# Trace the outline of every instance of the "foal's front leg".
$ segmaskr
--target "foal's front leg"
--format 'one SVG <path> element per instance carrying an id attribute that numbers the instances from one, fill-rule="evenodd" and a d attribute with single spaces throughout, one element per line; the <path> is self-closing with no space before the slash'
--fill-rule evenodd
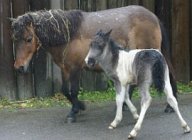
<path id="1" fill-rule="evenodd" d="M 115 119 L 113 121 L 108 128 L 111 129 L 112 129 L 116 128 L 119 123 L 121 122 L 122 118 L 122 108 L 125 97 L 125 95 L 126 87 L 125 87 L 121 85 L 115 85 L 116 91 L 116 106 L 117 106 Z"/>

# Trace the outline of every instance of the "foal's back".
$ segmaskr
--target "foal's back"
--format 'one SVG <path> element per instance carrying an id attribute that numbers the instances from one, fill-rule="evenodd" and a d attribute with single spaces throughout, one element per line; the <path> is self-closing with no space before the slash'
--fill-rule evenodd
<path id="1" fill-rule="evenodd" d="M 119 58 L 118 62 L 117 71 L 118 77 L 123 77 L 122 78 L 121 80 L 124 84 L 129 83 L 139 84 L 144 81 L 146 82 L 147 81 L 150 83 L 156 82 L 157 79 L 155 78 L 159 77 L 161 81 L 162 80 L 164 79 L 165 67 L 165 65 L 166 63 L 164 58 L 160 51 L 156 49 L 135 49 L 137 50 L 132 50 L 128 52 L 124 51 L 125 50 L 120 50 L 119 54 Z"/>

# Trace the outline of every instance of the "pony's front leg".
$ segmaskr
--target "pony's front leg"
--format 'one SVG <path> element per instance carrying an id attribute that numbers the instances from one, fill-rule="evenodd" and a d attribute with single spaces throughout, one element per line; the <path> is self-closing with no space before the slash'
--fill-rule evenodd
<path id="1" fill-rule="evenodd" d="M 116 128 L 119 123 L 121 122 L 122 118 L 122 108 L 125 96 L 125 94 L 126 88 L 124 86 L 116 85 L 115 84 L 116 92 L 116 106 L 117 104 L 116 114 L 115 118 L 108 128 L 111 129 L 112 129 Z"/>
<path id="2" fill-rule="evenodd" d="M 70 100 L 72 104 L 72 108 L 68 115 L 67 116 L 67 122 L 69 123 L 76 122 L 76 114 L 81 110 L 85 110 L 85 106 L 83 102 L 82 104 L 82 102 L 78 100 L 79 86 L 80 71 L 76 71 L 78 70 L 71 72 L 70 75 L 70 85 L 69 87 L 70 91 L 71 95 L 70 93 L 70 97 L 69 101 Z M 67 94 L 66 98 L 68 96 Z"/>

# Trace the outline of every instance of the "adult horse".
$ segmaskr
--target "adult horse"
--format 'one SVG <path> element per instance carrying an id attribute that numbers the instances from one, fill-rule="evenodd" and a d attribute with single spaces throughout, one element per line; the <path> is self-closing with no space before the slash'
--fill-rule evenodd
<path id="1" fill-rule="evenodd" d="M 86 65 L 84 61 L 89 49 L 89 44 L 93 35 L 100 29 L 106 30 L 113 29 L 113 33 L 111 35 L 121 46 L 130 49 L 136 49 L 153 48 L 162 50 L 165 55 L 164 46 L 161 46 L 165 40 L 164 32 L 162 32 L 158 18 L 150 11 L 140 6 L 129 6 L 125 7 L 94 12 L 85 12 L 78 10 L 65 11 L 59 10 L 51 10 L 47 11 L 45 10 L 27 13 L 16 18 L 12 23 L 12 33 L 16 51 L 16 57 L 14 65 L 15 69 L 21 72 L 27 72 L 28 66 L 34 54 L 41 48 L 49 52 L 52 56 L 55 63 L 61 68 L 63 81 L 63 93 L 72 104 L 72 108 L 67 117 L 68 122 L 74 122 L 76 119 L 76 114 L 80 110 L 84 110 L 85 108 L 84 104 L 78 100 L 80 70 Z M 176 87 L 175 81 L 173 80 L 172 85 L 174 90 Z M 94 70 L 100 70 L 100 67 L 95 67 Z M 176 97 L 176 90 L 175 90 L 174 94 Z M 173 76 L 170 77 L 173 79 Z"/>

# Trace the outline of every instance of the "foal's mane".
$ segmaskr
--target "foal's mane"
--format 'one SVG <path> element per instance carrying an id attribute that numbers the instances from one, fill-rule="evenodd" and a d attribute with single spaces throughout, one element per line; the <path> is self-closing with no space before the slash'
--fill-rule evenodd
<path id="1" fill-rule="evenodd" d="M 59 9 L 57 10 L 48 10 L 50 11 L 44 10 L 33 12 L 29 12 L 21 16 L 20 16 L 12 23 L 13 35 L 15 39 L 22 39 L 25 28 L 32 23 L 33 26 L 35 30 L 35 32 L 41 43 L 43 47 L 52 47 L 62 45 L 64 45 L 74 38 L 78 33 L 79 28 L 83 19 L 83 16 L 81 11 L 79 10 L 63 11 Z"/>
<path id="2" fill-rule="evenodd" d="M 112 53 L 112 63 L 114 67 L 118 62 L 119 54 L 119 50 L 123 50 L 122 46 L 121 48 L 120 46 L 121 45 L 119 45 L 111 38 L 109 38 L 109 43 L 108 41 L 110 49 Z"/>

